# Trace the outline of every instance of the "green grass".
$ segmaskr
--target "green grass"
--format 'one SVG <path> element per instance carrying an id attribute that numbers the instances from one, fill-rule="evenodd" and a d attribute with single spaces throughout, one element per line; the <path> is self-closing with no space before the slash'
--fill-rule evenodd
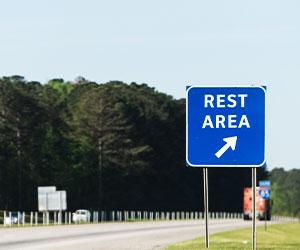
<path id="1" fill-rule="evenodd" d="M 300 223 L 293 223 L 289 224 L 281 224 L 269 226 L 266 232 L 263 227 L 257 227 L 257 250 L 264 249 L 262 250 L 276 249 L 281 250 L 285 249 L 289 249 L 300 250 Z M 252 240 L 251 236 L 252 232 L 251 228 L 247 228 L 228 232 L 218 233 L 210 236 L 210 249 L 218 250 L 233 249 L 252 249 Z M 194 240 L 180 243 L 169 246 L 165 250 L 196 250 L 206 249 L 204 246 L 204 238 L 202 237 Z"/>

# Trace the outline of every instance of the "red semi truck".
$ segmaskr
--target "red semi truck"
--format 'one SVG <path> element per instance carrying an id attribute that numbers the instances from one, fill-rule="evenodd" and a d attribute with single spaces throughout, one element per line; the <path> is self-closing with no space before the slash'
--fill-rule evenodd
<path id="1" fill-rule="evenodd" d="M 256 217 L 261 220 L 270 220 L 271 218 L 271 212 L 270 201 L 268 200 L 264 200 L 259 194 L 259 187 L 256 187 Z M 252 189 L 251 187 L 247 187 L 245 188 L 244 189 L 244 220 L 248 220 L 252 219 Z"/>

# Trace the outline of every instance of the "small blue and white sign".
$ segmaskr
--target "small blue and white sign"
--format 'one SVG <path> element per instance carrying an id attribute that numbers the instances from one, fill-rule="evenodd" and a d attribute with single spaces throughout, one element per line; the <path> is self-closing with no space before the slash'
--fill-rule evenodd
<path id="1" fill-rule="evenodd" d="M 259 187 L 270 187 L 271 185 L 271 181 L 269 180 L 262 180 L 260 181 L 259 182 Z"/>
<path id="2" fill-rule="evenodd" d="M 265 88 L 259 86 L 227 87 L 215 87 L 191 86 L 187 88 L 186 115 L 186 161 L 188 166 L 197 167 L 259 167 L 265 164 L 265 124 L 266 106 L 265 102 L 266 96 L 266 92 Z"/>
<path id="3" fill-rule="evenodd" d="M 268 200 L 270 197 L 272 193 L 273 192 L 269 189 L 261 189 L 259 190 L 259 194 L 264 200 Z"/>

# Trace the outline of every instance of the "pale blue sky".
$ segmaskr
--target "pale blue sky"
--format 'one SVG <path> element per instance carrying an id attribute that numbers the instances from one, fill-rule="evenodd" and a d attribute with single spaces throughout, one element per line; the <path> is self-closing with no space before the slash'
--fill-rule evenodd
<path id="1" fill-rule="evenodd" d="M 80 75 L 98 82 L 113 80 L 144 82 L 178 98 L 185 96 L 185 85 L 190 84 L 220 85 L 227 84 L 262 84 L 268 86 L 268 164 L 270 168 L 281 166 L 288 168 L 300 168 L 299 157 L 300 144 L 299 119 L 300 97 L 300 1 L 260 1 L 221 1 L 195 1 L 155 0 L 149 1 L 133 0 L 119 1 L 67 0 L 19 1 L 0 1 L 0 76 L 16 74 L 25 76 L 29 80 L 36 80 L 44 82 L 52 78 L 61 77 L 67 80 L 72 80 Z"/>

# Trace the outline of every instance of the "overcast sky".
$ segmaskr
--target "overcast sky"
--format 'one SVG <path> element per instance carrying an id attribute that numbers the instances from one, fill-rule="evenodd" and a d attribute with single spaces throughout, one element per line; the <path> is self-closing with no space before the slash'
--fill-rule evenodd
<path id="1" fill-rule="evenodd" d="M 268 86 L 268 165 L 270 169 L 275 167 L 300 168 L 299 158 L 300 152 L 299 112 L 300 104 L 300 1 L 239 1 L 199 1 L 153 0 L 149 1 L 133 0 L 106 1 L 96 0 L 50 0 L 36 1 L 32 0 L 22 1 L 1 1 L 0 30 L 0 76 L 17 74 L 25 76 L 27 80 L 37 80 L 42 82 L 59 77 L 72 81 L 79 75 L 98 82 L 105 82 L 111 80 L 119 80 L 130 82 L 147 83 L 159 90 L 172 95 L 176 98 L 185 97 L 185 85 L 190 84 L 221 85 L 260 84 Z"/>

